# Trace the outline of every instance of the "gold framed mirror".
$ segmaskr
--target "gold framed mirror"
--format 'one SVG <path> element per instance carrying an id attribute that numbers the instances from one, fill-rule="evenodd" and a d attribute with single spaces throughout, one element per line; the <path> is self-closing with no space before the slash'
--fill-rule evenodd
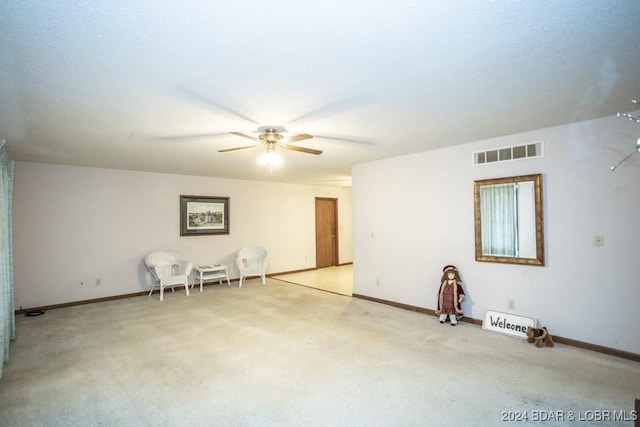
<path id="1" fill-rule="evenodd" d="M 519 264 L 543 266 L 545 264 L 544 251 L 542 184 L 541 174 L 519 176 L 479 180 L 474 181 L 475 250 L 475 261 Z"/>

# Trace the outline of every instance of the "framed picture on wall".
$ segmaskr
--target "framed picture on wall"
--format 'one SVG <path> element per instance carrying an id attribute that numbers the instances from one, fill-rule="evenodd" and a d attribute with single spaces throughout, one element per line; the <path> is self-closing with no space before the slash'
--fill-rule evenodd
<path id="1" fill-rule="evenodd" d="M 220 197 L 198 196 L 180 195 L 180 201 L 181 221 L 180 232 L 180 236 L 208 235 L 229 234 L 229 197 Z"/>

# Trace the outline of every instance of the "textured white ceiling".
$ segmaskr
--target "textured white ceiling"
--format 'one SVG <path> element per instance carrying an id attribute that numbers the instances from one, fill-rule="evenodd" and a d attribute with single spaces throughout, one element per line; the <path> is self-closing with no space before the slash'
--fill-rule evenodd
<path id="1" fill-rule="evenodd" d="M 0 3 L 0 137 L 6 140 L 9 154 L 16 160 L 258 180 L 320 184 L 331 184 L 349 177 L 352 164 L 616 114 L 633 109 L 629 100 L 640 97 L 640 2 L 581 0 L 543 1 L 495 1 L 321 0 L 310 2 L 291 0 L 235 0 L 160 2 L 154 0 L 81 2 L 49 0 L 45 1 L 7 1 Z M 251 131 L 267 125 L 282 126 L 292 133 L 307 132 L 317 137 L 297 145 L 325 151 L 319 156 L 284 150 L 285 164 L 271 174 L 255 161 L 262 148 L 225 153 L 216 150 L 246 145 L 249 141 L 228 132 Z"/>

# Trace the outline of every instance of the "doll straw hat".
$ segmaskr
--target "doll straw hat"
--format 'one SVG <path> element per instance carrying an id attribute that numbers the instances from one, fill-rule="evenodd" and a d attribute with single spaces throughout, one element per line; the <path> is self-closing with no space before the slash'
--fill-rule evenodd
<path id="1" fill-rule="evenodd" d="M 450 271 L 457 271 L 457 268 L 453 265 L 448 265 L 443 268 L 443 273 Z"/>

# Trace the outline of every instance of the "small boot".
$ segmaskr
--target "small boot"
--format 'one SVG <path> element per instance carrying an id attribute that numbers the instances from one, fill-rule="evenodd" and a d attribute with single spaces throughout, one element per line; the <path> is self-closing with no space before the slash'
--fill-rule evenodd
<path id="1" fill-rule="evenodd" d="M 544 341 L 547 347 L 554 347 L 554 342 L 552 337 L 548 332 L 545 326 L 544 328 L 543 328 L 546 333 L 546 335 L 544 339 Z"/>

